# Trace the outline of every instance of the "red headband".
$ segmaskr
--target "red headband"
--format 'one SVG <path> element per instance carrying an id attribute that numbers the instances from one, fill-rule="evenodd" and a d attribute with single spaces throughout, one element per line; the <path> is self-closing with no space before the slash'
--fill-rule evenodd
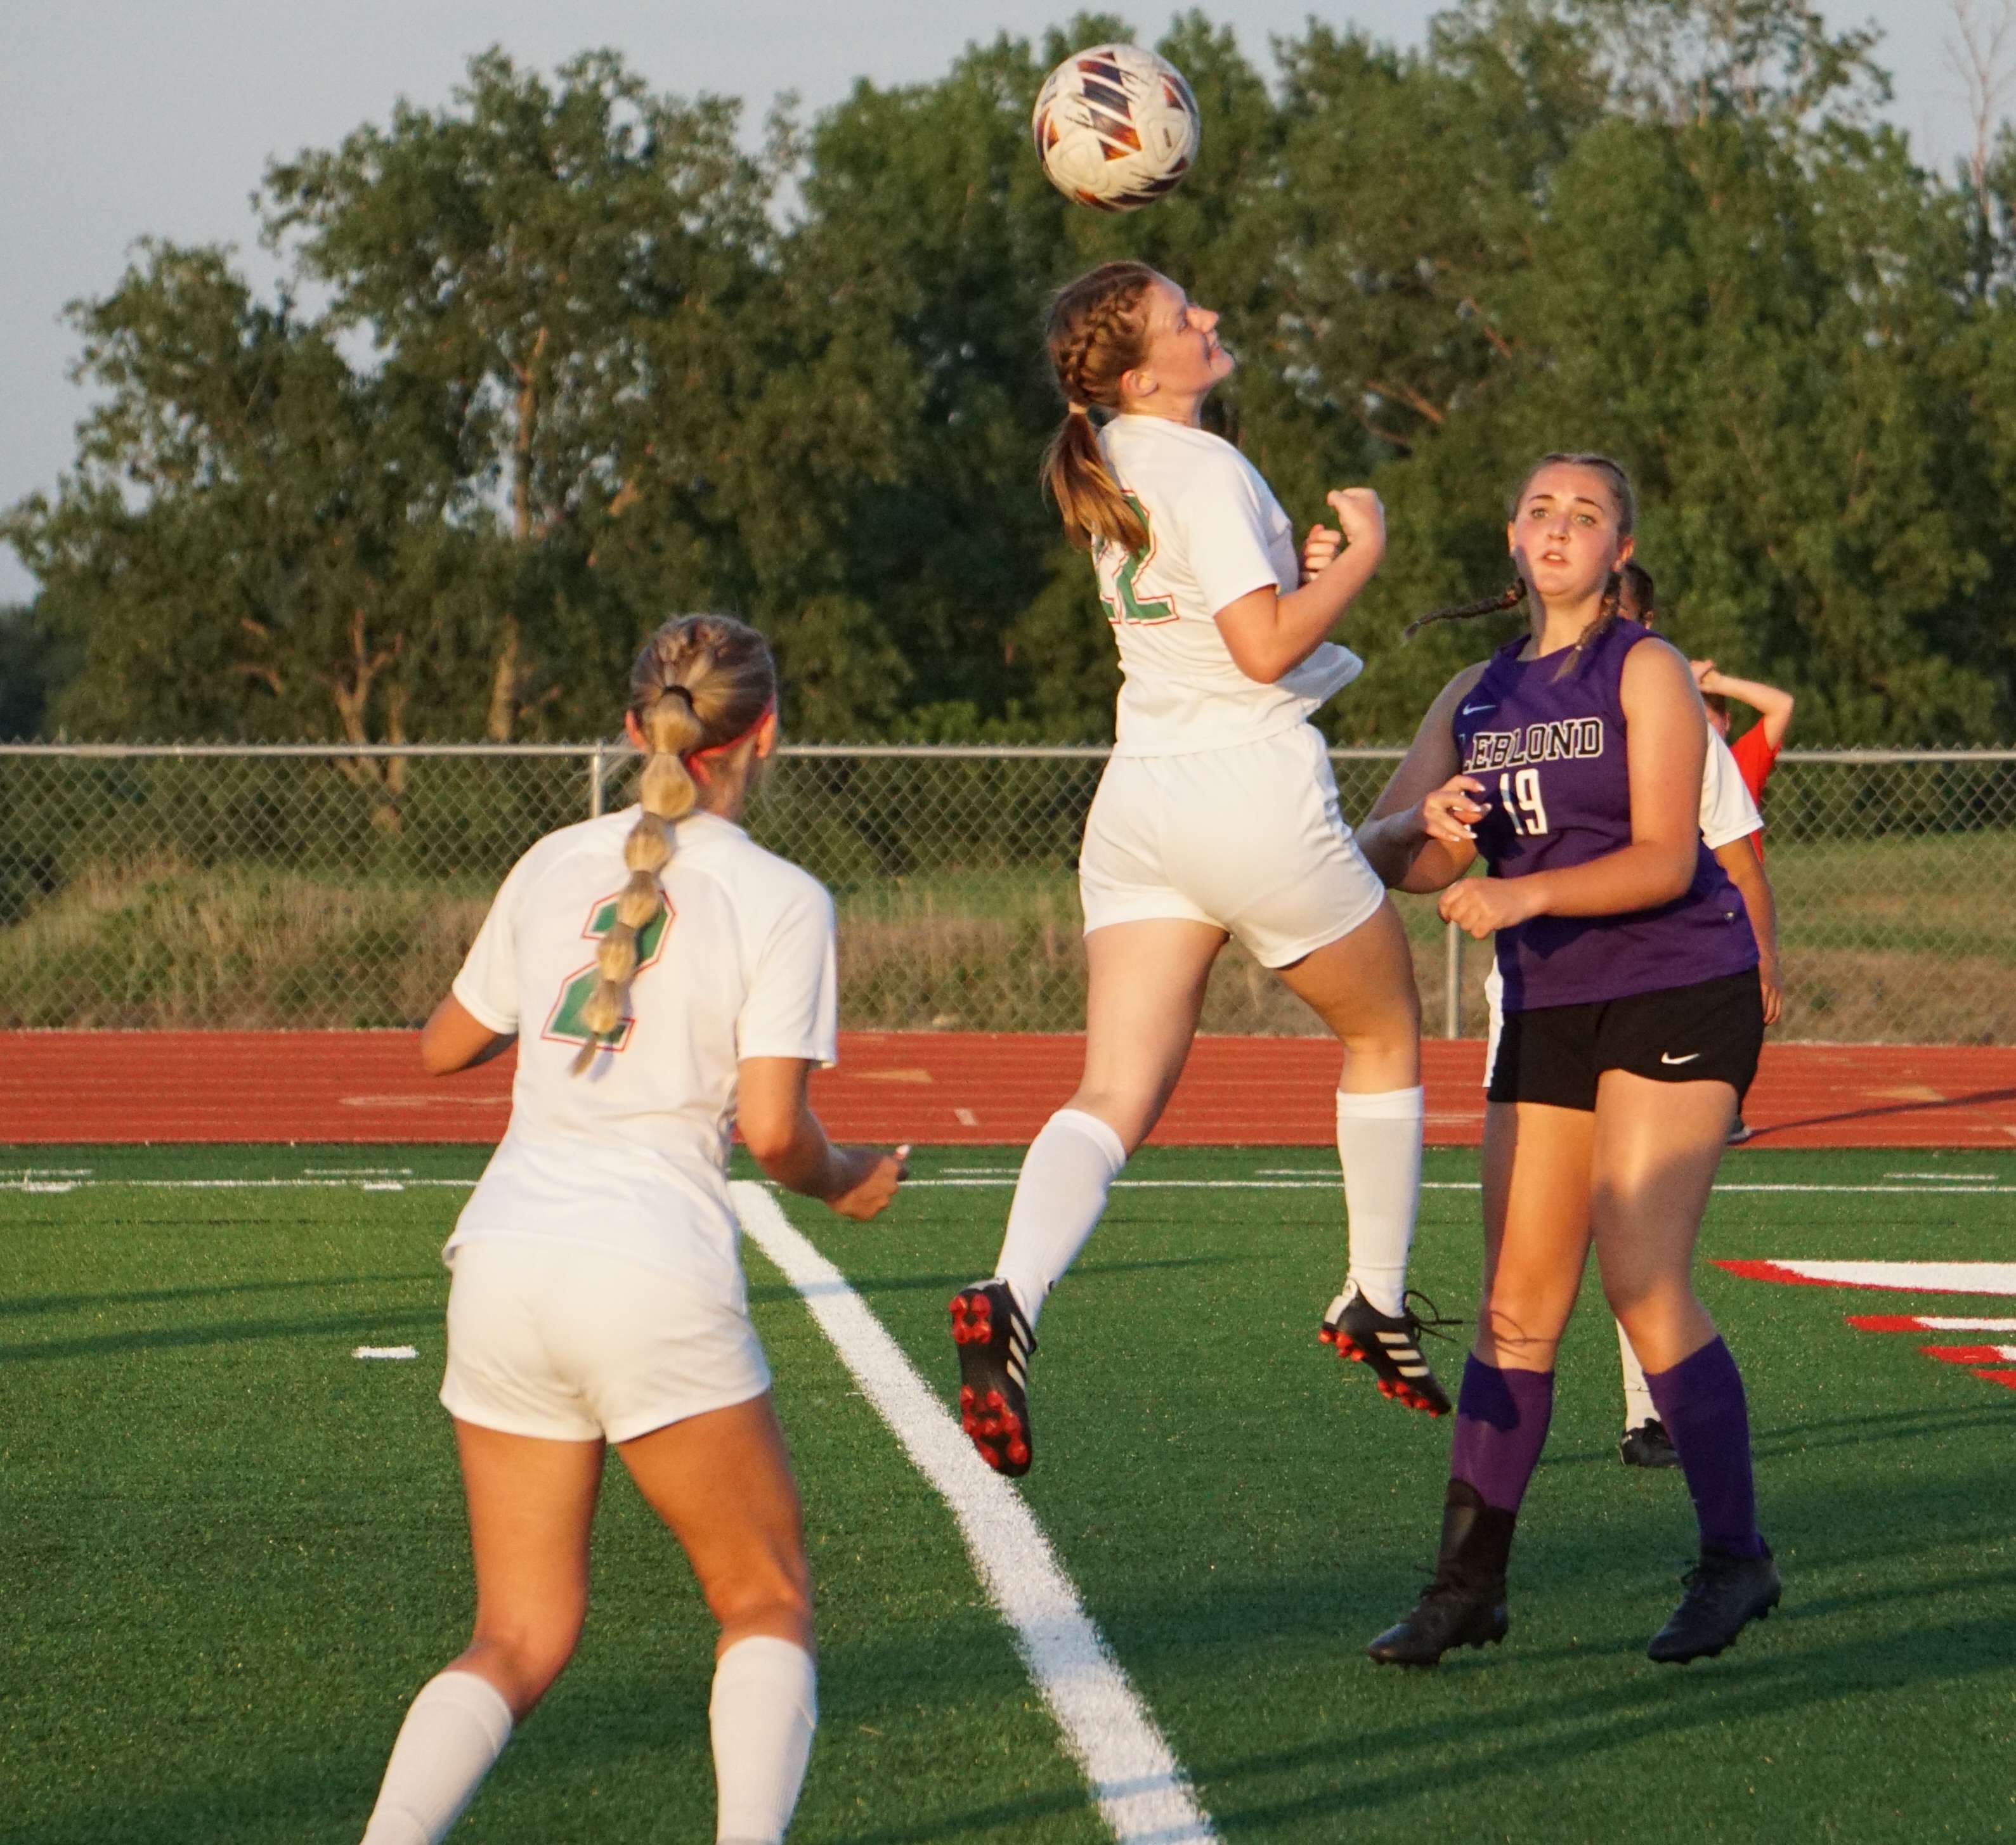
<path id="1" fill-rule="evenodd" d="M 705 785 L 711 779 L 703 764 L 703 759 L 732 750 L 756 734 L 767 721 L 775 716 L 778 705 L 774 694 L 754 721 L 743 732 L 722 743 L 687 753 L 682 759 L 695 778 Z"/>

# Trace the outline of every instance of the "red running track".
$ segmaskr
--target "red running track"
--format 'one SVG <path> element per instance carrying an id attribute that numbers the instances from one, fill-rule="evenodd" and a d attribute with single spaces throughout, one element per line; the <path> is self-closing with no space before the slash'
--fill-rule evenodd
<path id="1" fill-rule="evenodd" d="M 275 1142 L 491 1142 L 507 1119 L 511 1057 L 445 1080 L 420 1074 L 412 1034 L 403 1033 L 0 1033 L 0 1145 Z M 1762 1147 L 2016 1147 L 2016 1048 L 1775 1045 L 1769 1046 L 1746 1113 Z M 844 1034 L 841 1068 L 815 1078 L 815 1102 L 835 1136 L 852 1141 L 948 1145 L 1026 1142 L 1075 1086 L 1082 1041 L 1059 1034 Z M 1330 1145 L 1337 1052 L 1327 1039 L 1201 1038 L 1154 1142 L 1172 1145 Z M 1424 1045 L 1430 1142 L 1475 1145 L 1481 1128 L 1481 1042 L 1431 1041 Z"/>

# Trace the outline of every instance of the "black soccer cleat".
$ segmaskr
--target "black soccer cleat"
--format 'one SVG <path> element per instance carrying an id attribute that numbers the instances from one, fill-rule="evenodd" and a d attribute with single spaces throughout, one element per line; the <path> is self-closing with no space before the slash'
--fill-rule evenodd
<path id="1" fill-rule="evenodd" d="M 1443 1653 L 1457 1646 L 1481 1647 L 1503 1642 L 1510 1627 L 1503 1584 L 1467 1587 L 1438 1578 L 1429 1584 L 1411 1613 L 1368 1644 L 1366 1653 L 1375 1663 L 1430 1669 L 1438 1665 Z"/>
<path id="2" fill-rule="evenodd" d="M 1340 1358 L 1370 1366 L 1382 1395 L 1435 1418 L 1448 1414 L 1453 1405 L 1423 1357 L 1419 1343 L 1421 1333 L 1455 1322 L 1443 1320 L 1432 1303 L 1411 1290 L 1403 1300 L 1402 1314 L 1391 1317 L 1378 1311 L 1352 1281 L 1327 1307 L 1318 1338 L 1334 1347 Z M 1431 1317 L 1425 1321 L 1414 1312 L 1409 1303 L 1422 1300 Z"/>
<path id="3" fill-rule="evenodd" d="M 1705 1545 L 1697 1564 L 1683 1577 L 1687 1591 L 1673 1615 L 1647 1645 L 1647 1656 L 1657 1663 L 1683 1663 L 1720 1654 L 1751 1620 L 1766 1619 L 1782 1599 L 1782 1582 L 1768 1547 L 1758 1556 L 1738 1556 Z"/>
<path id="4" fill-rule="evenodd" d="M 1661 1419 L 1654 1417 L 1624 1433 L 1619 1441 L 1619 1458 L 1625 1466 L 1651 1469 L 1677 1468 L 1680 1463 L 1677 1451 Z"/>
<path id="5" fill-rule="evenodd" d="M 1032 1332 L 1006 1282 L 994 1280 L 963 1288 L 949 1303 L 952 1337 L 958 1347 L 961 1372 L 959 1402 L 962 1427 L 988 1466 L 1012 1478 L 1026 1475 L 1032 1462 L 1033 1446 L 1026 1389 L 1028 1361 L 1038 1347 Z"/>
<path id="6" fill-rule="evenodd" d="M 1474 1486 L 1453 1480 L 1448 1487 L 1435 1574 L 1409 1613 L 1369 1643 L 1367 1654 L 1375 1663 L 1428 1669 L 1438 1665 L 1443 1653 L 1460 1645 L 1480 1648 L 1503 1642 L 1510 1627 L 1507 1599 L 1507 1570 L 1516 1520 L 1514 1513 L 1486 1505 Z"/>

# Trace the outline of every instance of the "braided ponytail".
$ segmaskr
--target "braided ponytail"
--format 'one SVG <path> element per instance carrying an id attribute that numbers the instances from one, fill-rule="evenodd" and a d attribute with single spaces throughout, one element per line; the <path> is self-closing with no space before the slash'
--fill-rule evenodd
<path id="1" fill-rule="evenodd" d="M 1409 641 L 1421 628 L 1446 620 L 1465 620 L 1503 611 L 1517 606 L 1528 594 L 1524 578 L 1516 578 L 1510 586 L 1498 594 L 1466 603 L 1447 606 L 1414 619 L 1402 631 L 1402 642 Z"/>
<path id="2" fill-rule="evenodd" d="M 1098 447 L 1092 408 L 1118 410 L 1121 377 L 1143 360 L 1145 345 L 1144 298 L 1160 275 L 1147 264 L 1122 261 L 1103 264 L 1059 290 L 1051 302 L 1046 324 L 1046 345 L 1055 382 L 1067 405 L 1066 414 L 1047 448 L 1040 469 L 1042 484 L 1060 512 L 1069 541 L 1084 548 L 1102 539 L 1133 552 L 1149 542 L 1145 523 L 1123 494 Z"/>
<path id="3" fill-rule="evenodd" d="M 692 762 L 743 741 L 775 708 L 777 680 L 768 645 L 758 631 L 728 617 L 700 616 L 668 621 L 645 645 L 633 664 L 629 710 L 636 717 L 648 750 L 639 781 L 639 815 L 625 843 L 625 863 L 631 876 L 617 900 L 615 916 L 596 951 L 597 981 L 580 1015 L 590 1036 L 572 1063 L 571 1073 L 581 1075 L 624 1027 L 630 984 L 637 970 L 639 937 L 668 905 L 660 879 L 675 850 L 671 825 L 694 810 L 699 793 Z"/>

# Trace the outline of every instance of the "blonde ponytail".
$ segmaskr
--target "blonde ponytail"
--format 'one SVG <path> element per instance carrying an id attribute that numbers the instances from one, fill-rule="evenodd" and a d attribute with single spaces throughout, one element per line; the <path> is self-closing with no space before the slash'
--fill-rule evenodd
<path id="1" fill-rule="evenodd" d="M 690 617 L 664 624 L 641 650 L 633 667 L 631 706 L 648 749 L 639 781 L 639 813 L 625 843 L 625 863 L 631 876 L 617 900 L 615 916 L 596 950 L 596 984 L 580 1014 L 589 1036 L 571 1063 L 572 1074 L 583 1074 L 623 1027 L 630 984 L 638 969 L 638 940 L 668 904 L 661 880 L 675 851 L 672 824 L 695 809 L 699 792 L 691 763 L 696 757 L 727 750 L 748 739 L 776 707 L 775 667 L 766 642 L 757 631 L 728 617 Z"/>
<path id="2" fill-rule="evenodd" d="M 1145 548 L 1149 538 L 1144 521 L 1107 467 L 1091 417 L 1093 406 L 1117 411 L 1123 375 L 1141 362 L 1146 348 L 1145 297 L 1161 275 L 1147 264 L 1132 261 L 1103 264 L 1060 290 L 1050 304 L 1046 328 L 1046 344 L 1055 381 L 1067 404 L 1067 413 L 1046 451 L 1040 473 L 1043 485 L 1058 508 L 1069 541 L 1084 548 L 1103 539 L 1131 552 Z"/>

